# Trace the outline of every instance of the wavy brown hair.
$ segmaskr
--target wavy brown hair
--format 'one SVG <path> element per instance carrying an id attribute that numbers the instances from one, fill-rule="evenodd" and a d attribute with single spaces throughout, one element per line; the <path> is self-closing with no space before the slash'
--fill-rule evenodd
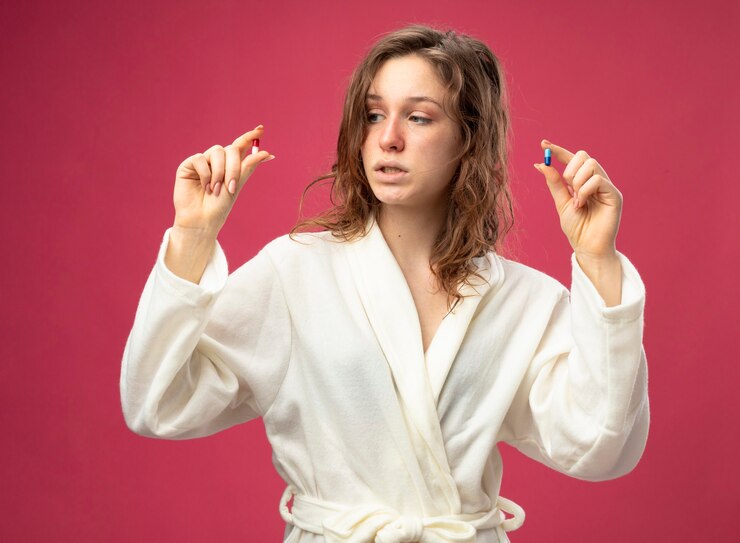
<path id="1" fill-rule="evenodd" d="M 456 160 L 459 164 L 450 184 L 450 202 L 445 223 L 433 247 L 430 265 L 440 286 L 456 304 L 462 299 L 460 287 L 478 273 L 472 259 L 496 249 L 513 224 L 513 207 L 508 185 L 508 149 L 509 111 L 503 71 L 499 60 L 483 42 L 469 36 L 451 31 L 443 32 L 427 26 L 412 25 L 388 34 L 375 43 L 351 76 L 344 104 L 337 146 L 337 158 L 330 172 L 320 176 L 307 186 L 301 199 L 301 210 L 307 192 L 318 183 L 329 179 L 331 208 L 312 218 L 298 221 L 290 235 L 316 227 L 329 231 L 337 238 L 349 241 L 366 234 L 365 228 L 370 215 L 380 211 L 381 204 L 372 191 L 364 170 L 361 153 L 368 126 L 366 95 L 377 71 L 387 59 L 416 54 L 433 65 L 446 91 L 445 111 L 461 128 L 462 146 Z"/>

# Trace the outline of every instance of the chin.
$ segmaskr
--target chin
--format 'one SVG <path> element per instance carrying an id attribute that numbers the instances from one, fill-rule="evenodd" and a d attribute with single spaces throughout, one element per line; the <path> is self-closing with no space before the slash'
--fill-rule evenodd
<path id="1" fill-rule="evenodd" d="M 384 205 L 409 205 L 409 196 L 404 188 L 395 186 L 384 186 L 370 185 L 376 198 Z"/>

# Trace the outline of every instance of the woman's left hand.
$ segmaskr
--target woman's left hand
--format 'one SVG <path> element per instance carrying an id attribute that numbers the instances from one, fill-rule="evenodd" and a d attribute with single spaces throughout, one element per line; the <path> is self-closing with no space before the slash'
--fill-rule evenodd
<path id="1" fill-rule="evenodd" d="M 561 227 L 577 256 L 592 259 L 610 259 L 616 257 L 616 247 L 615 242 L 620 220 L 623 199 L 621 194 L 611 181 L 600 164 L 585 151 L 581 150 L 574 154 L 543 139 L 541 145 L 542 149 L 550 148 L 554 160 L 566 165 L 562 177 L 553 165 L 549 166 L 539 163 L 534 165 L 544 176 L 552 194 L 560 219 Z"/>

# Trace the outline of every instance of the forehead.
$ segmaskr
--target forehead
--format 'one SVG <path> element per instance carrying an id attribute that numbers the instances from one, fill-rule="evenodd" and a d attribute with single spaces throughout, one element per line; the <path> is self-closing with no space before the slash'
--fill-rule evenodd
<path id="1" fill-rule="evenodd" d="M 393 58 L 384 62 L 378 70 L 369 88 L 368 93 L 381 96 L 385 100 L 401 99 L 412 96 L 428 96 L 441 102 L 445 94 L 445 90 L 434 67 L 427 60 L 415 55 Z"/>

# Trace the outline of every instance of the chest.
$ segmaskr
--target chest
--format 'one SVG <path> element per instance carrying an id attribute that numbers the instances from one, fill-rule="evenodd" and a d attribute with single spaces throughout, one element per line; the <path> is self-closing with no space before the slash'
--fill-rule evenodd
<path id="1" fill-rule="evenodd" d="M 404 273 L 414 302 L 421 329 L 423 348 L 426 353 L 442 321 L 448 312 L 448 296 L 446 292 L 438 288 L 433 274 L 429 271 L 420 273 Z"/>

